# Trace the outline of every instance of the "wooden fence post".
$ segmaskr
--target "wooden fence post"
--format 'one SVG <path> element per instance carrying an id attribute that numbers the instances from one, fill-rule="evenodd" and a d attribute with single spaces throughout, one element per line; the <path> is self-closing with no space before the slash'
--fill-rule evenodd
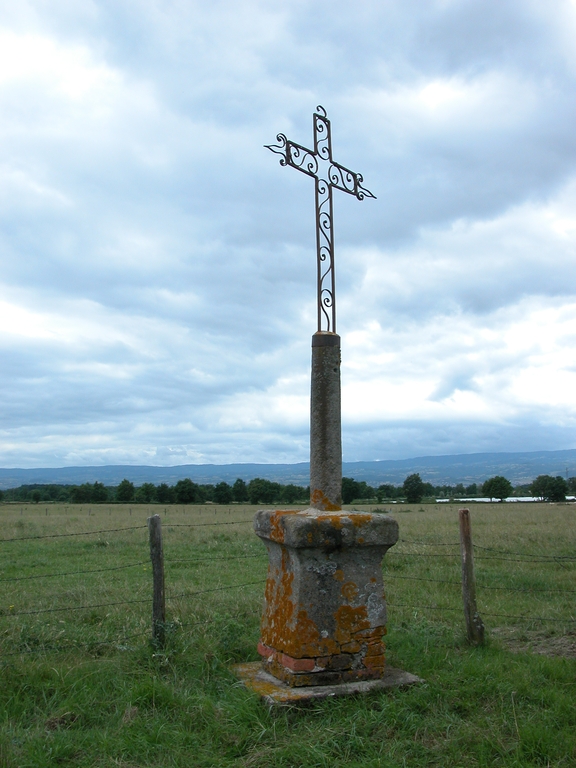
<path id="1" fill-rule="evenodd" d="M 152 636 L 154 641 L 162 647 L 165 641 L 165 599 L 164 570 L 162 537 L 161 520 L 160 515 L 157 514 L 147 519 L 149 532 L 150 554 L 152 564 L 153 586 L 152 619 Z"/>
<path id="2" fill-rule="evenodd" d="M 469 509 L 460 509 L 459 514 L 462 569 L 462 590 L 464 610 L 468 641 L 474 645 L 484 644 L 484 626 L 481 618 L 478 613 L 476 602 L 476 597 L 470 514 Z"/>

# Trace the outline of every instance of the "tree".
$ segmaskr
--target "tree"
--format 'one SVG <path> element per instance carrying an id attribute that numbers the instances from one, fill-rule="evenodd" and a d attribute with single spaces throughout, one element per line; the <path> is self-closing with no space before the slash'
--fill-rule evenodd
<path id="1" fill-rule="evenodd" d="M 403 484 L 403 490 L 406 497 L 406 501 L 409 503 L 420 503 L 424 494 L 424 484 L 419 474 L 415 473 L 406 478 Z"/>
<path id="2" fill-rule="evenodd" d="M 299 500 L 305 499 L 307 495 L 305 488 L 291 484 L 287 484 L 281 488 L 280 500 L 289 504 L 292 504 Z"/>
<path id="3" fill-rule="evenodd" d="M 360 493 L 361 487 L 358 482 L 351 478 L 342 477 L 342 500 L 343 504 L 350 504 L 355 499 L 360 498 Z"/>
<path id="4" fill-rule="evenodd" d="M 396 495 L 396 489 L 393 485 L 389 484 L 381 484 L 376 491 L 376 495 L 378 502 L 383 502 L 381 501 L 385 498 L 393 499 Z"/>
<path id="5" fill-rule="evenodd" d="M 518 497 L 525 497 L 531 495 L 531 484 L 519 484 L 515 486 L 513 492 L 513 496 Z"/>
<path id="6" fill-rule="evenodd" d="M 95 482 L 94 484 L 88 483 L 84 483 L 79 486 L 73 486 L 70 491 L 70 500 L 74 503 L 105 503 L 108 499 L 108 492 L 105 486 L 100 482 Z"/>
<path id="7" fill-rule="evenodd" d="M 511 495 L 513 488 L 509 480 L 502 476 L 496 476 L 485 481 L 482 486 L 482 493 L 492 499 L 494 498 L 498 499 L 502 502 L 506 498 Z"/>
<path id="8" fill-rule="evenodd" d="M 265 479 L 259 478 L 253 478 L 248 484 L 247 489 L 248 497 L 250 504 L 266 503 L 272 503 L 279 494 L 278 493 L 280 487 L 277 483 L 273 483 Z"/>
<path id="9" fill-rule="evenodd" d="M 3 499 L 4 497 L 4 493 L 1 489 L 0 491 L 0 503 Z"/>
<path id="10" fill-rule="evenodd" d="M 74 486 L 71 491 L 70 497 L 72 503 L 77 504 L 90 503 L 92 494 L 92 487 L 90 483 L 85 483 L 79 486 Z"/>
<path id="11" fill-rule="evenodd" d="M 156 489 L 156 496 L 159 503 L 165 504 L 174 503 L 175 499 L 174 487 L 169 486 L 165 483 L 161 483 Z"/>
<path id="12" fill-rule="evenodd" d="M 145 483 L 137 489 L 135 493 L 135 501 L 138 503 L 145 503 L 147 504 L 155 500 L 156 496 L 156 487 L 151 483 Z"/>
<path id="13" fill-rule="evenodd" d="M 547 475 L 539 475 L 533 482 L 530 487 L 530 491 L 532 496 L 541 498 L 542 500 L 552 502 L 565 501 L 569 486 L 567 482 L 560 476 L 554 477 Z"/>
<path id="14" fill-rule="evenodd" d="M 472 496 L 476 496 L 478 493 L 478 488 L 476 483 L 473 483 L 466 487 L 465 491 L 467 495 Z"/>
<path id="15" fill-rule="evenodd" d="M 92 487 L 91 500 L 95 503 L 104 503 L 108 501 L 108 491 L 103 483 L 96 481 Z"/>
<path id="16" fill-rule="evenodd" d="M 232 501 L 233 497 L 233 493 L 231 488 L 228 483 L 224 482 L 220 482 L 214 487 L 213 496 L 213 501 L 218 504 L 228 504 Z"/>
<path id="17" fill-rule="evenodd" d="M 434 487 L 431 483 L 427 482 L 423 484 L 423 496 L 426 497 L 434 497 L 435 495 L 435 489 Z"/>
<path id="18" fill-rule="evenodd" d="M 233 500 L 240 503 L 244 503 L 248 501 L 248 496 L 247 487 L 245 481 L 239 478 L 234 482 L 232 488 Z"/>
<path id="19" fill-rule="evenodd" d="M 203 495 L 200 486 L 195 483 L 188 477 L 177 482 L 174 488 L 175 498 L 176 502 L 180 504 L 199 503 L 203 502 Z"/>
<path id="20" fill-rule="evenodd" d="M 198 486 L 200 490 L 200 494 L 202 495 L 202 501 L 205 502 L 205 501 L 214 502 L 214 494 L 215 486 L 212 484 L 199 484 Z"/>
<path id="21" fill-rule="evenodd" d="M 135 491 L 134 484 L 127 479 L 123 479 L 116 489 L 116 497 L 118 502 L 123 503 L 128 503 L 134 500 Z"/>
<path id="22" fill-rule="evenodd" d="M 376 498 L 376 489 L 370 486 L 364 481 L 358 481 L 358 493 L 357 498 L 364 500 Z"/>
<path id="23" fill-rule="evenodd" d="M 548 491 L 549 501 L 561 502 L 566 500 L 566 495 L 569 489 L 566 480 L 560 476 L 555 477 L 557 478 L 552 478 L 552 482 L 548 485 Z"/>

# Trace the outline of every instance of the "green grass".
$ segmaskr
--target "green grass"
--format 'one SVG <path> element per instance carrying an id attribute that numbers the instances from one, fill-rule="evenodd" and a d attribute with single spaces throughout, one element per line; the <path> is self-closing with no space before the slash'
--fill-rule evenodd
<path id="1" fill-rule="evenodd" d="M 470 648 L 465 641 L 461 604 L 457 505 L 388 506 L 400 523 L 401 541 L 385 556 L 384 575 L 389 604 L 388 663 L 419 675 L 426 683 L 414 687 L 272 711 L 239 684 L 229 670 L 233 662 L 255 660 L 266 563 L 265 551 L 248 524 L 184 527 L 189 524 L 251 520 L 255 507 L 72 506 L 0 505 L 4 539 L 145 525 L 148 514 L 161 513 L 166 561 L 168 644 L 164 650 L 150 644 L 151 581 L 146 528 L 67 538 L 27 539 L 0 545 L 0 767 L 89 766 L 146 766 L 363 767 L 576 766 L 576 620 L 575 605 L 576 508 L 571 505 L 471 505 L 479 609 L 488 632 L 484 648 Z M 11 579 L 56 573 L 74 574 L 15 581 Z M 103 604 L 143 599 L 127 605 Z"/>

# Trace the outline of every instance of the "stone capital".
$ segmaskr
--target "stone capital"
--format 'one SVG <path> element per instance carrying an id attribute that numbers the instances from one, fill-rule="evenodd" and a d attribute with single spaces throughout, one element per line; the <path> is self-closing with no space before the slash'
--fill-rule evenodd
<path id="1" fill-rule="evenodd" d="M 311 508 L 304 510 L 261 510 L 256 513 L 254 520 L 254 531 L 260 537 L 295 549 L 306 548 L 317 548 L 325 550 L 333 550 L 344 547 L 382 547 L 386 550 L 398 541 L 398 523 L 392 518 L 386 515 L 352 511 L 327 512 Z"/>

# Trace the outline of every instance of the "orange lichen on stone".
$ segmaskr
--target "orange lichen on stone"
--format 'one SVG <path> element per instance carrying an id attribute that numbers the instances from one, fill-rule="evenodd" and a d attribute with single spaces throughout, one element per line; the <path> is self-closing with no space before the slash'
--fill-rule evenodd
<path id="1" fill-rule="evenodd" d="M 350 642 L 356 633 L 370 628 L 370 624 L 366 606 L 362 605 L 357 607 L 343 605 L 338 608 L 335 614 L 336 625 L 335 634 L 335 638 L 340 644 Z"/>
<path id="2" fill-rule="evenodd" d="M 335 530 L 341 530 L 343 526 L 342 518 L 345 516 L 341 514 L 337 515 L 328 515 L 320 514 L 316 516 L 317 523 L 328 522 L 333 526 Z M 327 511 L 332 511 L 331 509 Z"/>
<path id="3" fill-rule="evenodd" d="M 345 577 L 344 575 L 344 571 L 341 569 L 337 569 L 333 575 L 333 578 L 340 582 L 343 582 Z"/>
<path id="4" fill-rule="evenodd" d="M 343 508 L 339 505 L 335 504 L 328 499 L 321 489 L 314 489 L 311 494 L 311 506 L 318 509 L 329 511 L 339 511 Z"/>
<path id="5" fill-rule="evenodd" d="M 315 623 L 309 618 L 306 610 L 302 609 L 298 611 L 293 634 L 291 638 L 291 644 L 294 651 L 291 655 L 300 658 L 307 656 L 314 656 L 319 655 L 319 643 L 321 636 Z"/>
<path id="6" fill-rule="evenodd" d="M 280 570 L 269 568 L 265 590 L 265 599 L 267 607 L 278 602 L 283 602 L 291 597 L 292 593 L 292 584 L 294 577 L 294 573 L 287 566 L 288 555 L 284 550 L 282 553 L 282 562 Z"/>
<path id="7" fill-rule="evenodd" d="M 366 658 L 373 656 L 381 656 L 384 652 L 384 643 L 380 639 L 368 644 L 365 651 L 364 656 Z"/>
<path id="8" fill-rule="evenodd" d="M 271 696 L 277 693 L 278 689 L 278 685 L 273 683 L 268 682 L 264 680 L 259 679 L 254 676 L 247 683 L 252 689 L 256 693 L 262 697 Z"/>
<path id="9" fill-rule="evenodd" d="M 298 510 L 275 510 L 270 517 L 270 533 L 271 539 L 280 542 L 284 542 L 284 530 L 281 524 L 281 519 L 285 516 L 294 514 L 298 512 Z"/>
<path id="10" fill-rule="evenodd" d="M 354 653 L 352 654 L 358 653 L 362 647 L 361 642 L 355 639 L 350 642 L 342 644 L 341 647 L 341 651 L 347 653 Z"/>
<path id="11" fill-rule="evenodd" d="M 340 646 L 332 637 L 322 637 L 316 624 L 308 615 L 306 610 L 302 609 L 298 611 L 294 624 L 282 641 L 282 646 L 275 646 L 295 658 L 312 658 L 341 652 Z"/>
<path id="12" fill-rule="evenodd" d="M 292 585 L 294 578 L 294 573 L 287 568 L 288 554 L 283 550 L 282 555 L 282 568 L 280 574 L 268 574 L 265 590 L 265 608 L 262 619 L 261 630 L 261 642 L 265 645 L 277 649 L 282 646 L 290 632 L 289 627 L 292 621 L 294 613 L 294 604 L 292 598 Z"/>
<path id="13" fill-rule="evenodd" d="M 369 642 L 374 639 L 381 638 L 384 633 L 385 635 L 386 629 L 384 626 L 376 626 L 378 627 L 373 627 L 367 630 L 362 630 L 358 631 L 357 636 L 359 638 L 364 642 Z"/>
<path id="14" fill-rule="evenodd" d="M 358 588 L 354 582 L 348 582 L 342 586 L 341 591 L 343 596 L 351 603 L 356 597 L 358 593 Z"/>
<path id="15" fill-rule="evenodd" d="M 355 527 L 360 527 L 372 521 L 372 515 L 368 513 L 360 513 L 352 512 L 347 515 L 350 519 Z"/>
<path id="16" fill-rule="evenodd" d="M 382 653 L 382 655 L 371 657 L 365 657 L 364 662 L 365 668 L 375 675 L 383 675 L 385 666 L 385 657 Z"/>
<path id="17" fill-rule="evenodd" d="M 296 614 L 296 607 L 292 598 L 292 583 L 295 575 L 290 572 L 284 572 L 281 576 L 279 582 L 274 578 L 268 579 L 265 594 L 266 603 L 261 628 L 261 644 L 297 659 L 310 658 L 339 651 L 339 645 L 329 638 L 323 638 L 313 620 L 309 618 L 306 610 L 300 609 Z"/>

